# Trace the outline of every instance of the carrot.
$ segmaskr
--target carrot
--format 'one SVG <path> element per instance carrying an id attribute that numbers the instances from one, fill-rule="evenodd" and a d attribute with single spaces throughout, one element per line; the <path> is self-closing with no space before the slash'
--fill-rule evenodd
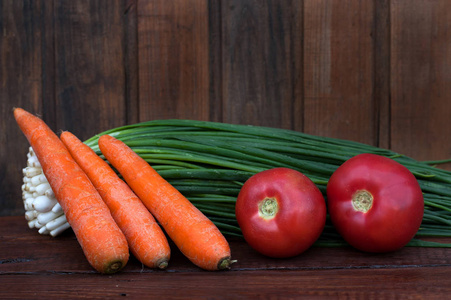
<path id="1" fill-rule="evenodd" d="M 229 244 L 216 226 L 185 197 L 175 188 L 157 173 L 151 166 L 124 143 L 108 135 L 103 135 L 98 140 L 99 148 L 107 159 L 119 172 L 128 184 L 163 227 L 168 235 L 184 255 L 197 266 L 206 270 L 213 270 L 228 269 L 232 263 Z"/>
<path id="2" fill-rule="evenodd" d="M 124 181 L 120 179 L 110 166 L 89 147 L 78 139 L 75 135 L 67 131 L 61 134 L 60 138 L 78 164 L 88 176 L 109 208 L 114 219 L 126 237 L 131 251 L 136 258 L 145 265 L 151 268 L 157 267 L 163 269 L 167 267 L 170 256 L 170 248 L 166 236 L 149 211 Z"/>
<path id="3" fill-rule="evenodd" d="M 17 123 L 33 148 L 48 181 L 69 222 L 86 257 L 91 266 L 101 273 L 109 274 L 117 272 L 125 266 L 129 258 L 129 248 L 125 237 L 113 219 L 107 207 L 87 176 L 73 159 L 64 145 L 53 131 L 39 118 L 20 108 L 14 108 L 14 115 Z"/>

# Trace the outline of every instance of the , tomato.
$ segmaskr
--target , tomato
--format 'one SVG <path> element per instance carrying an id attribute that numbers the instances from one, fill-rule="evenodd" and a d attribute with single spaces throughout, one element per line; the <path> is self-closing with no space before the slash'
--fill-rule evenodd
<path id="1" fill-rule="evenodd" d="M 253 248 L 265 256 L 280 258 L 296 256 L 310 247 L 319 237 L 325 225 L 327 211 L 324 197 L 315 184 L 307 177 L 298 171 L 287 168 L 275 168 L 257 173 L 247 180 L 240 191 L 236 203 L 236 217 L 246 242 Z"/>
<path id="2" fill-rule="evenodd" d="M 424 209 L 424 202 L 421 189 L 415 177 L 407 168 L 395 161 L 386 157 L 372 154 L 360 154 L 343 163 L 333 174 L 329 180 L 327 187 L 327 200 L 330 217 L 333 224 L 342 237 L 351 245 L 360 250 L 370 252 L 387 252 L 394 251 L 403 247 L 412 239 L 418 230 L 422 221 Z"/>

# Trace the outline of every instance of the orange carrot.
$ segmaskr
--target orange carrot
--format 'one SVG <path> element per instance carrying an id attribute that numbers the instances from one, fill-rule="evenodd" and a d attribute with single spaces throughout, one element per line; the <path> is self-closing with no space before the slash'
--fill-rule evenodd
<path id="1" fill-rule="evenodd" d="M 101 158 L 88 146 L 79 140 L 76 136 L 66 130 L 61 134 L 60 138 L 78 164 L 88 176 L 109 208 L 114 219 L 126 237 L 131 251 L 137 259 L 145 265 L 151 268 L 157 267 L 163 269 L 167 267 L 170 256 L 170 248 L 166 236 L 149 211 L 124 181 L 120 179 L 110 166 Z"/>
<path id="2" fill-rule="evenodd" d="M 14 113 L 16 121 L 32 147 L 43 169 L 45 175 L 58 201 L 62 207 L 67 218 L 88 261 L 97 271 L 107 274 L 115 273 L 125 266 L 129 258 L 129 248 L 125 237 L 113 219 L 107 207 L 87 176 L 73 159 L 64 145 L 53 131 L 39 118 L 20 108 L 15 108 Z"/>
<path id="3" fill-rule="evenodd" d="M 229 244 L 215 225 L 175 188 L 157 173 L 151 166 L 124 143 L 108 135 L 104 135 L 99 138 L 99 148 L 108 160 L 120 173 L 128 184 L 163 227 L 169 236 L 185 256 L 196 265 L 207 270 L 213 270 L 228 269 L 232 263 Z"/>

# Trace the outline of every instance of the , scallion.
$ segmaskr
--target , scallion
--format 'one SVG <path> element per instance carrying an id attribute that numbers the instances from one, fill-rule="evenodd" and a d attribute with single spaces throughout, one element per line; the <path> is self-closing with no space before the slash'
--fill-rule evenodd
<path id="1" fill-rule="evenodd" d="M 25 217 L 30 228 L 37 228 L 40 234 L 48 234 L 52 236 L 57 236 L 68 228 L 70 227 L 60 205 L 57 200 L 44 174 L 41 166 L 31 146 L 27 155 L 27 167 L 23 169 L 23 176 L 22 195 L 25 211 Z"/>
<path id="2" fill-rule="evenodd" d="M 101 133 L 84 142 L 103 158 L 96 142 L 101 135 L 108 134 L 124 142 L 155 168 L 158 173 L 176 187 L 197 207 L 214 222 L 223 233 L 235 236 L 242 236 L 234 215 L 235 200 L 241 187 L 250 176 L 266 169 L 278 167 L 287 167 L 300 171 L 310 178 L 325 195 L 328 180 L 332 173 L 346 160 L 360 153 L 373 153 L 391 158 L 407 167 L 417 178 L 424 194 L 425 202 L 425 212 L 422 225 L 416 236 L 421 237 L 451 237 L 451 172 L 433 167 L 428 163 L 420 162 L 390 150 L 346 140 L 315 136 L 291 130 L 266 127 L 191 120 L 155 120 L 115 128 Z M 337 246 L 345 244 L 328 220 L 322 235 L 316 244 L 320 246 Z M 426 247 L 451 247 L 451 244 L 434 243 L 416 238 L 407 245 Z"/>

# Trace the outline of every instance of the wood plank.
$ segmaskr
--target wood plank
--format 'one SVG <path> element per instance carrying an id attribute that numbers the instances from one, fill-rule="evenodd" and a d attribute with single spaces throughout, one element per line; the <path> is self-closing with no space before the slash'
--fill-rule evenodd
<path id="1" fill-rule="evenodd" d="M 120 0 L 111 1 L 105 0 L 101 1 L 56 1 L 54 10 L 55 26 L 55 68 L 56 117 L 57 123 L 55 130 L 69 130 L 83 140 L 88 138 L 102 131 L 125 124 L 127 120 L 127 113 L 125 101 L 124 32 L 124 2 Z"/>
<path id="2" fill-rule="evenodd" d="M 0 236 L 3 240 L 0 244 L 0 278 L 4 288 L 0 290 L 0 298 L 14 299 L 37 298 L 61 298 L 65 296 L 72 298 L 103 298 L 113 296 L 131 296 L 138 298 L 164 295 L 169 298 L 203 297 L 214 298 L 219 295 L 223 298 L 249 298 L 258 297 L 271 298 L 308 296 L 309 297 L 332 297 L 376 299 L 387 298 L 409 298 L 442 299 L 451 292 L 449 281 L 451 274 L 451 248 L 414 248 L 408 247 L 396 252 L 385 254 L 369 254 L 354 250 L 350 247 L 332 248 L 312 248 L 297 257 L 289 259 L 273 259 L 262 256 L 253 250 L 241 239 L 229 238 L 233 257 L 239 261 L 230 270 L 221 272 L 209 272 L 201 270 L 188 261 L 172 244 L 173 253 L 169 268 L 165 270 L 153 270 L 144 267 L 133 258 L 121 273 L 108 276 L 98 274 L 88 265 L 73 234 L 69 231 L 62 236 L 55 238 L 38 235 L 35 230 L 28 229 L 24 217 L 2 217 L 0 221 Z"/>
<path id="3" fill-rule="evenodd" d="M 349 0 L 345 1 L 311 0 L 306 0 L 304 11 L 304 119 L 304 132 L 319 135 L 354 140 L 373 145 L 377 144 L 378 135 L 376 123 L 377 111 L 373 95 L 374 65 L 374 40 L 372 36 L 374 27 L 375 6 L 373 1 L 365 1 Z"/>
<path id="4" fill-rule="evenodd" d="M 125 83 L 124 81 L 126 107 L 127 113 L 127 124 L 139 123 L 139 79 L 138 72 L 139 74 L 138 57 L 138 27 L 137 0 L 126 0 L 124 10 L 124 30 L 125 40 L 124 44 L 125 66 Z"/>
<path id="5" fill-rule="evenodd" d="M 390 89 L 390 47 L 390 0 L 379 0 L 374 2 L 375 8 L 374 33 L 373 31 L 374 41 L 374 101 L 376 113 L 375 128 L 374 130 L 378 133 L 376 137 L 377 141 L 375 145 L 382 148 L 389 149 L 390 147 Z"/>
<path id="6" fill-rule="evenodd" d="M 440 266 L 444 267 L 451 266 L 451 248 L 427 248 L 405 247 L 398 251 L 382 254 L 365 253 L 349 247 L 313 247 L 300 255 L 289 259 L 275 259 L 263 256 L 255 251 L 240 238 L 227 237 L 230 244 L 233 259 L 238 260 L 231 269 L 237 271 L 276 270 L 316 270 L 339 269 L 375 269 L 388 268 Z M 36 229 L 29 229 L 23 217 L 4 217 L 0 219 L 2 243 L 0 245 L 1 260 L 0 267 L 0 273 L 19 274 L 47 271 L 66 273 L 70 272 L 96 274 L 95 270 L 88 264 L 74 235 L 70 230 L 55 238 L 38 234 Z M 174 244 L 170 241 L 172 253 L 168 269 L 163 272 L 203 272 L 180 253 Z M 123 272 L 137 272 L 144 273 L 155 271 L 141 265 L 136 259 L 132 257 Z M 450 239 L 443 239 L 444 242 L 450 242 Z"/>
<path id="7" fill-rule="evenodd" d="M 56 113 L 55 76 L 55 48 L 54 11 L 54 1 L 43 1 L 41 7 L 41 14 L 43 15 L 44 21 L 41 26 L 42 26 L 41 48 L 42 54 L 41 65 L 42 63 L 42 100 L 42 118 L 50 128 L 56 130 L 57 126 Z"/>
<path id="8" fill-rule="evenodd" d="M 139 117 L 141 121 L 154 119 L 179 118 L 209 120 L 209 63 L 208 4 L 206 0 L 173 1 L 159 0 L 157 1 L 138 1 L 138 39 L 139 61 Z"/>
<path id="9" fill-rule="evenodd" d="M 0 1 L 0 8 L 0 56 L 0 126 L 1 130 L 0 135 L 0 190 L 0 215 L 22 214 L 23 210 L 21 186 L 23 177 L 21 171 L 26 165 L 26 155 L 29 145 L 27 141 L 14 120 L 13 107 L 21 107 L 33 113 L 42 115 L 43 111 L 42 93 L 43 94 L 42 80 L 43 69 L 42 58 L 46 55 L 42 53 L 41 42 L 45 33 L 43 27 L 46 22 L 45 17 L 42 12 L 44 3 L 40 1 Z M 46 113 L 43 117 L 48 121 L 48 117 Z"/>
<path id="10" fill-rule="evenodd" d="M 209 36 L 209 92 L 210 104 L 209 108 L 210 112 L 209 121 L 212 121 L 223 122 L 223 81 L 222 83 L 223 75 L 223 51 L 222 47 L 223 43 L 222 38 L 222 0 L 208 0 L 209 30 L 208 29 Z"/>
<path id="11" fill-rule="evenodd" d="M 227 122 L 289 128 L 294 128 L 295 119 L 302 118 L 300 112 L 294 108 L 300 107 L 297 101 L 301 101 L 295 86 L 300 73 L 301 45 L 302 36 L 300 32 L 302 28 L 302 6 L 300 1 L 264 1 L 248 0 L 244 1 L 221 1 L 222 28 L 223 106 L 223 120 Z"/>
<path id="12" fill-rule="evenodd" d="M 446 299 L 451 291 L 450 285 L 443 282 L 451 275 L 450 268 L 440 268 L 428 267 L 422 268 L 409 267 L 397 269 L 376 269 L 370 271 L 358 269 L 291 271 L 293 270 L 279 271 L 269 270 L 262 272 L 257 271 L 208 273 L 172 273 L 164 272 L 121 274 L 110 276 L 92 275 L 72 273 L 63 274 L 57 273 L 49 273 L 42 276 L 35 274 L 11 275 L 1 275 L 4 288 L 0 290 L 0 297 L 10 299 L 30 299 L 43 298 L 48 299 L 68 297 L 72 299 L 84 298 L 101 299 L 126 296 L 136 298 L 192 299 L 196 298 L 246 299 L 254 298 L 273 299 L 294 299 L 302 297 L 321 299 L 330 297 L 342 299 Z"/>
<path id="13" fill-rule="evenodd" d="M 394 150 L 408 155 L 420 160 L 428 160 L 451 158 L 451 140 L 447 137 L 451 136 L 451 128 L 449 124 L 451 117 L 451 73 L 449 67 L 451 63 L 451 7 L 451 1 L 405 1 L 400 0 L 391 2 L 391 62 L 391 92 L 392 96 L 391 115 L 391 145 Z"/>

